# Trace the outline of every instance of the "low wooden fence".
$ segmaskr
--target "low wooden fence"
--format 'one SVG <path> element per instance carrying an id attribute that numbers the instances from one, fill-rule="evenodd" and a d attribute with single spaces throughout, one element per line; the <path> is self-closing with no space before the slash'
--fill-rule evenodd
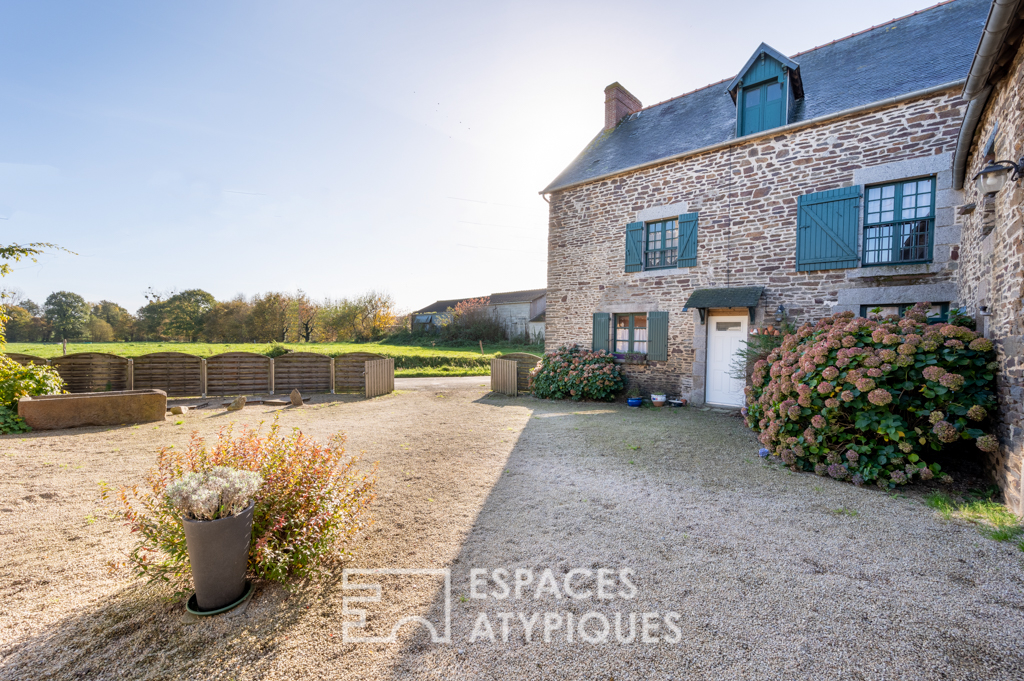
<path id="1" fill-rule="evenodd" d="M 491 360 L 491 390 L 495 392 L 502 393 L 511 396 L 516 396 L 518 392 L 517 369 L 517 362 L 513 360 L 500 359 L 496 358 Z"/>
<path id="2" fill-rule="evenodd" d="M 54 366 L 65 382 L 65 389 L 71 393 L 152 388 L 163 390 L 170 396 L 229 395 L 289 392 L 296 388 L 303 393 L 361 393 L 371 397 L 394 392 L 394 359 L 371 353 L 351 353 L 332 358 L 318 353 L 296 352 L 272 358 L 254 353 L 231 352 L 203 358 L 185 353 L 161 352 L 130 358 L 100 353 L 78 353 L 50 359 L 12 352 L 7 356 L 23 365 L 36 364 Z"/>
<path id="3" fill-rule="evenodd" d="M 377 360 L 365 361 L 365 394 L 367 398 L 388 394 L 394 391 L 394 358 L 384 358 Z"/>
<path id="4" fill-rule="evenodd" d="M 530 392 L 532 389 L 532 372 L 543 359 L 539 356 L 527 353 L 510 353 L 508 354 L 502 354 L 500 359 L 516 361 L 517 365 L 516 373 L 517 377 L 517 392 Z"/>

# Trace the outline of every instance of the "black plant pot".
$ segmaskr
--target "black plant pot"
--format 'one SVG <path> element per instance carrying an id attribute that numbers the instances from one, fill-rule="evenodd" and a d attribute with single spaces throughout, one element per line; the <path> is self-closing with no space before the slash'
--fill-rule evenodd
<path id="1" fill-rule="evenodd" d="M 215 520 L 196 520 L 183 518 L 187 547 L 196 593 L 196 603 L 200 611 L 218 610 L 241 599 L 246 590 L 246 576 L 252 531 L 254 503 L 250 502 L 249 506 L 239 514 Z"/>

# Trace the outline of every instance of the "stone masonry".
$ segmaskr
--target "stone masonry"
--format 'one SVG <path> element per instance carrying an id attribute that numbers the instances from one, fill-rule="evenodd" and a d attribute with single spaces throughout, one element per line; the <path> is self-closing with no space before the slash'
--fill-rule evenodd
<path id="1" fill-rule="evenodd" d="M 955 303 L 960 228 L 955 222 L 954 207 L 963 203 L 959 192 L 952 191 L 951 156 L 965 107 L 957 88 L 842 118 L 738 140 L 736 144 L 558 191 L 550 196 L 547 332 L 547 350 L 565 343 L 591 344 L 593 312 L 619 313 L 664 310 L 669 311 L 669 360 L 631 369 L 645 392 L 658 391 L 683 395 L 696 405 L 704 402 L 706 329 L 695 311 L 681 312 L 694 288 L 766 286 L 755 324 L 761 324 L 782 303 L 793 322 L 811 321 L 841 309 L 859 310 L 859 305 L 926 301 Z M 934 174 L 937 182 L 936 242 L 932 264 L 798 272 L 795 268 L 797 201 L 799 195 L 858 184 L 896 180 Z M 650 220 L 698 210 L 699 214 L 697 267 L 624 273 L 625 227 L 634 220 Z"/>
<path id="2" fill-rule="evenodd" d="M 1024 188 L 1020 182 L 1007 184 L 995 197 L 980 196 L 972 178 L 986 163 L 984 148 L 998 123 L 998 132 L 995 137 L 994 158 L 1017 160 L 1024 154 L 1024 107 L 1020 94 L 1024 89 L 1024 48 L 1017 52 L 1006 79 L 997 84 L 979 122 L 970 154 L 964 189 L 964 219 L 961 251 L 960 298 L 969 313 L 975 316 L 978 331 L 994 341 L 998 354 L 999 367 L 997 380 L 1000 408 L 997 433 L 1000 440 L 1000 450 L 990 455 L 989 464 L 1010 508 L 1024 515 L 1024 501 L 1021 490 L 1022 464 L 1024 460 Z"/>

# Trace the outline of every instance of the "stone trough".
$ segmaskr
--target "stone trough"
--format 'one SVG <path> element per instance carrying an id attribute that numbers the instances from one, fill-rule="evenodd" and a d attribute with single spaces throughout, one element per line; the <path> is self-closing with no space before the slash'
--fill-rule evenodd
<path id="1" fill-rule="evenodd" d="M 69 428 L 84 426 L 106 426 L 161 421 L 165 420 L 167 395 L 163 390 L 154 389 L 35 396 L 22 398 L 18 404 L 18 413 L 33 430 L 45 430 Z"/>

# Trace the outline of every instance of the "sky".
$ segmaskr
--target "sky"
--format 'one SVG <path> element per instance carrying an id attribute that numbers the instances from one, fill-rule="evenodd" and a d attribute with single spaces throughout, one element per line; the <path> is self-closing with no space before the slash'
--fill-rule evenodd
<path id="1" fill-rule="evenodd" d="M 860 0 L 855 3 L 790 0 L 784 9 L 766 2 L 501 2 L 185 1 L 39 1 L 0 4 L 0 243 L 51 242 L 68 249 L 18 264 L 0 286 L 17 288 L 39 304 L 53 291 L 72 290 L 92 302 L 110 299 L 133 311 L 145 303 L 144 292 L 203 288 L 221 300 L 269 291 L 303 291 L 317 299 L 357 295 L 370 289 L 390 292 L 406 312 L 439 300 L 546 286 L 547 203 L 539 193 L 603 128 L 604 87 L 618 80 L 647 106 L 735 75 L 761 41 L 791 55 L 926 7 L 927 0 Z"/>

